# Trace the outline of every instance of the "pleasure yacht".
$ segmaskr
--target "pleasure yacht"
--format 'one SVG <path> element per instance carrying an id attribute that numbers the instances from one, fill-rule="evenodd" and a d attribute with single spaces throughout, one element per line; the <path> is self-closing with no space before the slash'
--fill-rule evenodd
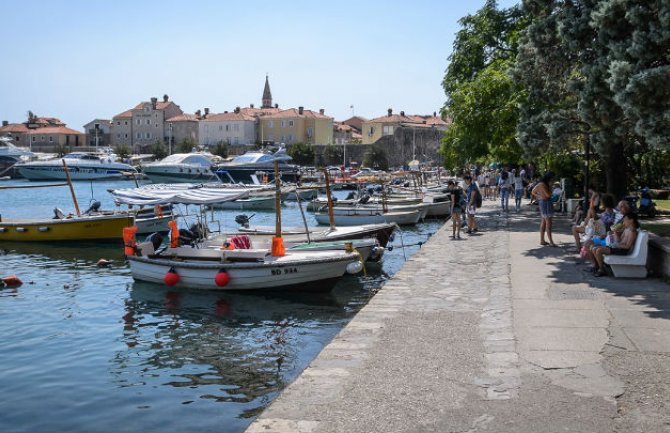
<path id="1" fill-rule="evenodd" d="M 194 183 L 219 182 L 218 178 L 211 169 L 215 156 L 210 153 L 200 152 L 195 153 L 179 153 L 170 155 L 160 161 L 143 165 L 142 168 L 143 173 L 154 183 Z"/>
<path id="2" fill-rule="evenodd" d="M 71 152 L 62 157 L 49 160 L 45 160 L 17 163 L 16 168 L 22 176 L 30 180 L 66 180 L 66 175 L 62 160 L 64 160 L 68 168 L 71 180 L 89 180 L 112 179 L 122 178 L 127 173 L 137 173 L 136 169 L 130 165 L 116 161 L 115 155 L 107 155 L 84 152 Z"/>
<path id="3" fill-rule="evenodd" d="M 16 163 L 29 161 L 36 156 L 35 154 L 26 148 L 14 145 L 10 137 L 0 137 L 0 178 L 4 178 L 5 175 L 14 176 L 18 173 L 15 168 Z"/>
<path id="4" fill-rule="evenodd" d="M 260 151 L 249 151 L 242 155 L 236 157 L 231 161 L 219 164 L 213 168 L 214 171 L 223 182 L 228 182 L 230 177 L 236 182 L 249 184 L 255 183 L 265 176 L 265 180 L 271 182 L 274 178 L 274 162 L 278 160 L 281 174 L 281 179 L 286 182 L 298 182 L 300 175 L 299 166 L 289 163 L 293 158 L 286 153 L 285 148 L 281 147 L 275 153 Z"/>

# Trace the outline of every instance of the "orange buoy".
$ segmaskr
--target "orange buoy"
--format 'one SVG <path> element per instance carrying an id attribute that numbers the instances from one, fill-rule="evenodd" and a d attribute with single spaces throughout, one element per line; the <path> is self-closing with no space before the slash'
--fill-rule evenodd
<path id="1" fill-rule="evenodd" d="M 279 237 L 273 237 L 272 242 L 271 255 L 277 257 L 281 257 L 285 255 L 285 246 L 284 248 L 283 238 Z"/>
<path id="2" fill-rule="evenodd" d="M 177 222 L 174 220 L 172 220 L 168 222 L 168 226 L 170 227 L 170 248 L 178 248 L 179 231 L 177 226 Z"/>
<path id="3" fill-rule="evenodd" d="M 219 270 L 214 279 L 217 286 L 222 287 L 226 286 L 229 282 L 230 281 L 230 277 L 228 273 L 225 269 L 220 269 L 222 270 Z"/>
<path id="4" fill-rule="evenodd" d="M 138 226 L 133 226 L 129 227 L 123 227 L 124 251 L 125 256 L 132 256 L 135 254 L 136 246 L 136 240 L 135 236 L 138 229 Z"/>
<path id="5" fill-rule="evenodd" d="M 164 277 L 164 281 L 166 285 L 170 286 L 174 286 L 175 285 L 180 281 L 180 277 L 178 273 L 176 271 L 174 267 L 171 267 L 166 273 Z"/>
<path id="6" fill-rule="evenodd" d="M 7 287 L 17 287 L 22 285 L 23 283 L 20 278 L 19 279 L 16 275 L 12 275 L 12 276 L 5 277 L 1 279 L 2 283 Z"/>

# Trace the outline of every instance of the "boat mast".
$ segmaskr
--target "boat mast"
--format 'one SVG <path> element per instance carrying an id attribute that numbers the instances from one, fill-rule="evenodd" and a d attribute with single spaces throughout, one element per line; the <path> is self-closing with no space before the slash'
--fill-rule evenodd
<path id="1" fill-rule="evenodd" d="M 81 216 L 80 210 L 78 204 L 72 183 L 68 168 L 65 159 L 62 159 L 62 161 L 64 169 L 66 176 L 67 183 L 69 187 L 72 197 L 77 215 L 78 217 Z"/>
<path id="2" fill-rule="evenodd" d="M 333 204 L 331 194 L 330 183 L 328 169 L 324 168 L 325 181 L 326 185 L 327 202 L 328 206 L 328 212 L 330 227 L 331 230 L 335 230 L 334 218 L 333 209 Z"/>

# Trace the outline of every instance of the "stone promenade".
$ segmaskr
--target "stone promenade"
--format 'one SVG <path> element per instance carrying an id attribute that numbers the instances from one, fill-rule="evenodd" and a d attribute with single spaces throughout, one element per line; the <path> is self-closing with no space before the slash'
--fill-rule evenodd
<path id="1" fill-rule="evenodd" d="M 670 432 L 670 286 L 659 279 L 629 280 L 590 276 L 580 258 L 570 253 L 574 248 L 567 218 L 558 215 L 555 221 L 555 247 L 539 245 L 537 207 L 525 204 L 521 213 L 500 214 L 494 202 L 486 202 L 478 218 L 483 232 L 451 241 L 451 221 L 438 231 L 371 300 L 292 384 L 248 428 L 247 433 L 389 432 Z"/>

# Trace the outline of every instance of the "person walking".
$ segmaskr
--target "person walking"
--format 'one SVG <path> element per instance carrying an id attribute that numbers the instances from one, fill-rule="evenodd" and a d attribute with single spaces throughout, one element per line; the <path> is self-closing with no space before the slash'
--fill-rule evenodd
<path id="1" fill-rule="evenodd" d="M 476 184 L 473 181 L 472 176 L 468 175 L 464 176 L 466 201 L 466 208 L 467 222 L 468 228 L 466 233 L 471 234 L 478 231 L 476 220 L 476 198 L 478 189 Z"/>
<path id="2" fill-rule="evenodd" d="M 502 169 L 499 180 L 498 186 L 500 195 L 501 205 L 501 209 L 504 213 L 509 211 L 509 196 L 512 183 L 510 173 L 506 169 Z"/>
<path id="3" fill-rule="evenodd" d="M 552 233 L 553 217 L 553 205 L 551 201 L 551 185 L 554 178 L 553 172 L 548 171 L 535 186 L 532 190 L 532 194 L 538 201 L 541 219 L 540 230 L 540 245 L 550 245 L 555 247 L 556 245 L 553 241 Z M 549 241 L 550 242 L 545 242 L 545 232 Z"/>
<path id="4" fill-rule="evenodd" d="M 512 171 L 512 175 L 514 187 L 515 205 L 515 209 L 517 213 L 521 210 L 521 205 L 523 194 L 524 187 L 523 182 L 523 177 L 520 172 L 517 176 L 515 168 Z"/>
<path id="5" fill-rule="evenodd" d="M 461 220 L 464 209 L 464 205 L 465 201 L 464 192 L 460 186 L 456 185 L 453 180 L 448 180 L 448 187 L 451 197 L 451 208 L 452 230 L 452 239 L 461 239 L 460 233 L 462 222 Z"/>

